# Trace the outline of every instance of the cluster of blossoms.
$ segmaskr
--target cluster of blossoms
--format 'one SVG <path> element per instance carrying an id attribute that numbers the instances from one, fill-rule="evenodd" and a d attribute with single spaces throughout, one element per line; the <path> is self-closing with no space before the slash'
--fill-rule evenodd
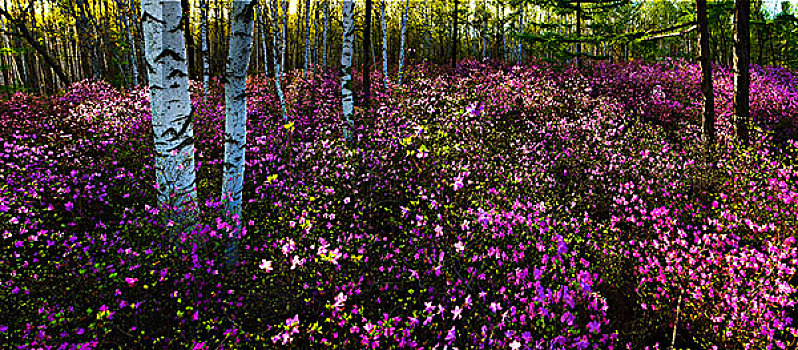
<path id="1" fill-rule="evenodd" d="M 155 198 L 152 139 L 147 88 L 119 91 L 102 82 L 81 81 L 59 98 L 15 95 L 0 105 L 0 178 L 0 257 L 0 287 L 10 299 L 0 303 L 0 314 L 17 317 L 0 320 L 0 334 L 19 349 L 97 347 L 116 342 L 147 348 L 245 348 L 264 344 L 282 347 L 452 349 L 594 349 L 655 347 L 676 333 L 677 348 L 791 348 L 797 335 L 794 323 L 798 184 L 796 129 L 798 114 L 798 73 L 755 66 L 752 78 L 753 143 L 743 149 L 730 137 L 731 74 L 721 68 L 715 72 L 719 131 L 716 168 L 703 168 L 697 125 L 700 111 L 697 67 L 684 62 L 597 64 L 586 70 L 556 70 L 544 63 L 512 67 L 495 62 L 463 61 L 454 72 L 427 65 L 409 67 L 406 86 L 376 84 L 371 109 L 357 109 L 357 126 L 351 144 L 341 141 L 340 80 L 334 73 L 288 74 L 285 88 L 290 122 L 286 125 L 270 78 L 250 78 L 243 218 L 241 264 L 226 271 L 222 249 L 234 226 L 219 195 L 224 147 L 224 103 L 218 81 L 206 97 L 192 81 L 200 220 L 194 227 L 175 233 L 175 222 L 162 222 Z"/>

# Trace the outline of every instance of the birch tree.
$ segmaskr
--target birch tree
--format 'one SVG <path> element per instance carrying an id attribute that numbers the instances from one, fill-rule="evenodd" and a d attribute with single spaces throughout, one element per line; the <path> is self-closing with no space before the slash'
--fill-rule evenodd
<path id="1" fill-rule="evenodd" d="M 179 0 L 143 0 L 141 5 L 145 48 L 145 66 L 148 71 L 155 154 L 155 170 L 158 205 L 177 209 L 162 217 L 165 222 L 172 220 L 178 223 L 177 227 L 194 223 L 197 198 L 192 106 L 189 93 L 186 51 L 182 33 L 179 29 L 181 25 L 181 6 Z"/>
<path id="2" fill-rule="evenodd" d="M 371 83 L 371 69 L 372 59 L 371 52 L 372 54 L 371 35 L 372 23 L 371 19 L 372 15 L 372 0 L 365 0 L 365 22 L 363 25 L 363 37 L 361 63 L 361 71 L 363 79 L 363 94 L 365 107 L 370 105 Z"/>
<path id="3" fill-rule="evenodd" d="M 233 222 L 233 229 L 229 238 L 226 251 L 227 267 L 230 268 L 238 263 L 238 256 L 237 252 L 241 234 L 243 221 L 241 208 L 245 159 L 247 111 L 246 84 L 247 74 L 252 48 L 252 36 L 254 24 L 254 8 L 257 0 L 233 0 L 230 15 L 230 32 L 228 61 L 226 67 L 225 102 L 226 106 L 225 145 L 223 172 L 222 198 L 225 202 L 227 215 Z"/>
<path id="4" fill-rule="evenodd" d="M 282 116 L 282 121 L 287 122 L 287 110 L 283 92 L 281 85 L 281 75 L 283 67 L 281 61 L 283 56 L 284 49 L 281 40 L 285 35 L 277 35 L 280 31 L 279 26 L 279 19 L 278 4 L 277 0 L 272 0 L 272 4 L 271 8 L 272 12 L 271 21 L 272 19 L 273 58 L 275 73 L 274 79 L 279 101 L 281 106 Z"/>
<path id="5" fill-rule="evenodd" d="M 281 42 L 282 46 L 281 53 L 281 61 L 280 65 L 283 69 L 287 66 L 285 64 L 286 60 L 286 53 L 288 50 L 288 44 L 287 40 L 288 30 L 287 24 L 288 18 L 288 0 L 282 0 L 282 25 Z"/>
<path id="6" fill-rule="evenodd" d="M 200 24 L 202 65 L 203 87 L 204 94 L 207 94 L 209 89 L 209 78 L 210 72 L 209 61 L 208 38 L 207 19 L 208 21 L 208 0 L 200 0 Z"/>
<path id="7" fill-rule="evenodd" d="M 403 77 L 402 75 L 405 56 L 406 29 L 409 7 L 409 0 L 406 0 L 401 25 L 400 48 L 399 56 L 398 77 L 398 84 L 401 85 Z"/>
<path id="8" fill-rule="evenodd" d="M 322 46 L 323 65 L 326 70 L 327 67 L 327 35 L 329 24 L 329 0 L 324 0 L 324 18 Z"/>
<path id="9" fill-rule="evenodd" d="M 453 28 L 452 45 L 453 46 L 452 50 L 451 63 L 453 68 L 456 68 L 457 61 L 458 47 L 458 26 L 458 10 L 459 0 L 454 0 L 454 10 L 453 14 L 454 20 Z"/>
<path id="10" fill-rule="evenodd" d="M 342 75 L 341 81 L 342 91 L 342 107 L 345 124 L 343 128 L 343 136 L 345 140 L 349 141 L 354 124 L 352 117 L 354 106 L 354 102 L 352 88 L 352 78 L 351 71 L 353 52 L 354 30 L 355 30 L 354 21 L 354 4 L 353 0 L 343 0 L 342 9 L 342 18 L 343 30 L 341 63 Z"/>
<path id="11" fill-rule="evenodd" d="M 311 29 L 310 24 L 310 0 L 306 0 L 305 11 L 306 32 L 305 41 L 305 55 L 303 77 L 306 77 L 310 59 L 310 33 Z"/>
<path id="12" fill-rule="evenodd" d="M 381 0 L 381 13 L 382 35 L 382 55 L 383 75 L 383 79 L 384 89 L 387 91 L 389 81 L 388 68 L 387 40 L 386 16 L 385 11 L 386 7 L 385 0 Z"/>

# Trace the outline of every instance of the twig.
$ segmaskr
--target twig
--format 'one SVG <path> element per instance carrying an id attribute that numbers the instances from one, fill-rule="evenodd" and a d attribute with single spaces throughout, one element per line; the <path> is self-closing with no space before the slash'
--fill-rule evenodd
<path id="1" fill-rule="evenodd" d="M 679 320 L 680 312 L 680 306 L 682 297 L 681 293 L 680 295 L 677 304 L 676 314 L 676 318 L 674 324 L 673 331 L 672 335 L 671 350 L 675 350 L 675 345 L 677 330 Z"/>

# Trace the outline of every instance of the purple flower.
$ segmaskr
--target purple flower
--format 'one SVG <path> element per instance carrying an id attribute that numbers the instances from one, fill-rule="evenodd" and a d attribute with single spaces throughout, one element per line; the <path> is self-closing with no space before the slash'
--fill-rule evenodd
<path id="1" fill-rule="evenodd" d="M 600 330 L 600 323 L 596 321 L 592 321 L 587 324 L 587 326 L 588 330 L 592 333 L 598 333 Z"/>

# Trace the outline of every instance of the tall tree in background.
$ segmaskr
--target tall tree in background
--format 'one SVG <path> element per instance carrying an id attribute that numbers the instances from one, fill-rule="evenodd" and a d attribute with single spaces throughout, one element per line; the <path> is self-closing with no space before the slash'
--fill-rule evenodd
<path id="1" fill-rule="evenodd" d="M 310 60 L 310 34 L 311 30 L 310 21 L 310 0 L 306 0 L 305 13 L 306 30 L 305 43 L 305 55 L 304 64 L 303 77 L 307 76 L 307 72 Z"/>
<path id="2" fill-rule="evenodd" d="M 280 65 L 284 70 L 286 66 L 286 56 L 289 46 L 287 41 L 288 29 L 288 19 L 289 15 L 288 10 L 288 0 L 282 0 L 282 27 L 281 40 L 281 61 Z"/>
<path id="3" fill-rule="evenodd" d="M 750 33 L 749 29 L 750 11 L 750 0 L 736 0 L 735 8 L 734 47 L 734 114 L 735 134 L 738 140 L 744 144 L 748 144 L 748 132 L 747 125 L 749 118 L 749 114 L 750 74 L 749 70 L 750 58 Z"/>
<path id="4" fill-rule="evenodd" d="M 130 50 L 129 59 L 132 65 L 131 69 L 132 73 L 133 85 L 139 85 L 139 67 L 136 49 L 138 45 L 136 43 L 135 37 L 131 22 L 126 14 L 127 10 L 127 5 L 121 0 L 118 2 L 119 10 L 122 15 L 125 22 L 125 26 L 128 42 L 130 46 Z"/>
<path id="5" fill-rule="evenodd" d="M 350 139 L 352 130 L 354 127 L 353 114 L 354 104 L 352 88 L 352 76 L 351 71 L 353 52 L 354 30 L 354 4 L 353 0 L 343 0 L 342 9 L 342 42 L 341 66 L 342 72 L 341 84 L 342 88 L 342 105 L 343 117 L 345 124 L 343 127 L 343 138 L 348 141 Z"/>
<path id="6" fill-rule="evenodd" d="M 233 230 L 229 238 L 226 251 L 226 264 L 229 269 L 238 263 L 238 248 L 243 222 L 241 207 L 244 173 L 246 141 L 247 108 L 246 87 L 247 74 L 252 48 L 252 38 L 254 23 L 254 8 L 257 4 L 257 0 L 233 0 L 230 15 L 229 57 L 226 67 L 225 102 L 226 106 L 225 145 L 223 172 L 222 197 L 226 204 L 226 211 L 228 216 L 233 222 Z"/>
<path id="7" fill-rule="evenodd" d="M 456 68 L 458 49 L 458 43 L 459 39 L 458 34 L 458 10 L 459 0 L 454 0 L 454 11 L 453 15 L 454 19 L 453 25 L 452 48 L 451 64 L 453 68 Z"/>
<path id="8" fill-rule="evenodd" d="M 576 16 L 576 59 L 577 67 L 582 68 L 582 41 L 581 43 L 582 37 L 582 0 L 577 0 L 575 8 Z"/>
<path id="9" fill-rule="evenodd" d="M 70 84 L 70 79 L 61 66 L 50 54 L 46 47 L 41 44 L 35 34 L 30 31 L 24 19 L 15 17 L 4 7 L 0 9 L 0 16 L 4 17 L 15 33 L 25 39 L 26 42 L 42 57 L 44 62 L 51 68 L 52 68 L 59 80 L 66 86 Z"/>
<path id="10" fill-rule="evenodd" d="M 145 48 L 145 66 L 148 70 L 155 155 L 155 171 L 159 205 L 173 208 L 177 211 L 167 210 L 163 218 L 165 222 L 172 221 L 178 224 L 175 226 L 182 229 L 195 222 L 197 192 L 196 185 L 195 154 L 193 128 L 193 113 L 189 92 L 185 45 L 182 31 L 178 29 L 182 25 L 180 0 L 143 0 L 141 5 Z"/>
<path id="11" fill-rule="evenodd" d="M 329 24 L 329 0 L 324 0 L 324 20 L 323 31 L 322 48 L 323 64 L 325 70 L 328 67 L 327 60 L 327 36 Z"/>
<path id="12" fill-rule="evenodd" d="M 389 81 L 388 68 L 388 59 L 387 28 L 386 23 L 387 21 L 385 13 L 386 5 L 385 0 L 381 0 L 381 13 L 382 35 L 382 55 L 383 77 L 383 81 L 384 89 L 387 90 L 388 85 Z"/>
<path id="13" fill-rule="evenodd" d="M 185 38 L 185 42 L 187 49 L 187 53 L 188 71 L 191 77 L 196 76 L 196 65 L 193 53 L 192 52 L 195 46 L 192 33 L 190 24 L 191 20 L 191 8 L 189 0 L 181 0 L 181 7 L 183 22 L 183 29 Z"/>
<path id="14" fill-rule="evenodd" d="M 370 103 L 371 77 L 370 71 L 371 72 L 370 66 L 372 62 L 371 49 L 372 5 L 372 0 L 365 0 L 365 22 L 363 25 L 363 48 L 361 52 L 361 66 L 362 64 L 361 70 L 363 77 L 363 83 L 364 105 L 369 107 Z"/>
<path id="15" fill-rule="evenodd" d="M 401 25 L 400 44 L 399 60 L 398 73 L 398 84 L 401 85 L 403 77 L 402 75 L 405 57 L 405 52 L 406 32 L 407 22 L 409 7 L 409 0 L 406 0 L 405 7 L 403 14 Z"/>
<path id="16" fill-rule="evenodd" d="M 200 30 L 201 34 L 200 38 L 201 42 L 202 69 L 203 87 L 204 94 L 208 94 L 209 84 L 209 78 L 210 72 L 209 61 L 208 38 L 207 22 L 208 20 L 208 0 L 200 0 Z"/>
<path id="17" fill-rule="evenodd" d="M 282 120 L 287 123 L 287 111 L 286 104 L 281 84 L 281 77 L 283 68 L 280 57 L 283 57 L 284 47 L 281 40 L 281 38 L 285 36 L 280 35 L 279 20 L 279 9 L 277 0 L 272 0 L 271 12 L 273 48 L 273 63 L 275 71 L 274 80 L 279 102 L 280 102 L 282 114 Z"/>
<path id="18" fill-rule="evenodd" d="M 699 57 L 701 72 L 701 87 L 703 99 L 702 124 L 702 139 L 707 159 L 712 156 L 712 149 L 715 139 L 715 124 L 714 101 L 711 59 L 709 41 L 709 33 L 707 15 L 707 0 L 696 0 L 696 17 L 698 34 L 699 50 Z"/>

